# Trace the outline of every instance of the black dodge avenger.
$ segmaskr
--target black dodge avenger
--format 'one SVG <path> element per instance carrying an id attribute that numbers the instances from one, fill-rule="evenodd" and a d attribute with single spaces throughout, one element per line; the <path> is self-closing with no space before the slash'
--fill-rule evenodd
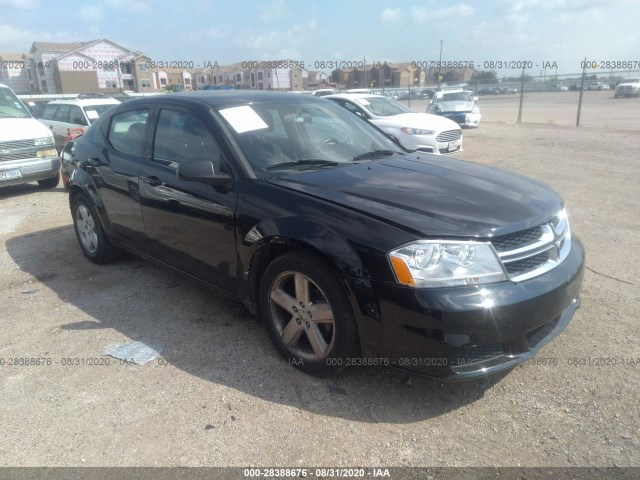
<path id="1" fill-rule="evenodd" d="M 578 306 L 584 261 L 583 245 L 572 235 L 562 199 L 542 181 L 460 160 L 405 151 L 381 131 L 330 101 L 287 93 L 237 91 L 162 95 L 132 100 L 108 110 L 82 136 L 65 146 L 62 169 L 69 175 L 70 206 L 78 241 L 85 255 L 98 265 L 116 259 L 123 249 L 183 273 L 237 299 L 262 320 L 276 346 L 291 364 L 310 374 L 328 374 L 348 365 L 389 365 L 445 379 L 469 379 L 508 369 L 531 357 L 566 327 Z"/>

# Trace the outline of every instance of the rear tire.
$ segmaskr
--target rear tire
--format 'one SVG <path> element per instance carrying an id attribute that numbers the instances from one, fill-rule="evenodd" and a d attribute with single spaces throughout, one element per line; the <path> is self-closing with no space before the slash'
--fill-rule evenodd
<path id="1" fill-rule="evenodd" d="M 60 173 L 58 172 L 55 177 L 50 178 L 42 180 L 38 180 L 37 182 L 40 188 L 46 189 L 55 188 L 59 183 L 60 177 Z"/>
<path id="2" fill-rule="evenodd" d="M 304 252 L 289 252 L 275 259 L 266 269 L 262 276 L 259 301 L 261 316 L 274 343 L 278 349 L 291 365 L 309 374 L 321 376 L 332 374 L 348 364 L 358 354 L 358 337 L 355 319 L 350 305 L 340 281 L 327 265 L 318 258 Z"/>
<path id="3" fill-rule="evenodd" d="M 80 193 L 74 198 L 71 208 L 76 236 L 83 252 L 88 259 L 97 264 L 105 264 L 120 257 L 122 253 L 121 249 L 113 245 L 107 237 L 101 224 L 94 206 L 90 200 L 84 193 Z"/>

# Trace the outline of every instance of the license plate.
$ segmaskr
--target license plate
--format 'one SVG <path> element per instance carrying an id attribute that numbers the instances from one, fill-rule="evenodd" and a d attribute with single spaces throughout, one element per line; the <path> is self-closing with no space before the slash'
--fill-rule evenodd
<path id="1" fill-rule="evenodd" d="M 450 152 L 459 150 L 460 146 L 460 143 L 458 142 L 450 142 L 448 146 L 448 151 Z"/>
<path id="2" fill-rule="evenodd" d="M 22 178 L 21 172 L 19 168 L 18 168 L 16 169 L 15 169 L 0 171 L 0 180 L 7 180 L 19 178 Z"/>

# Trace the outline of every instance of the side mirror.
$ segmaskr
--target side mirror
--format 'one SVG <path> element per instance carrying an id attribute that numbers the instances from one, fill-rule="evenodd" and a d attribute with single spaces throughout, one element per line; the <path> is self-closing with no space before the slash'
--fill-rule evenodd
<path id="1" fill-rule="evenodd" d="M 474 96 L 473 99 L 474 101 L 478 101 L 478 96 Z"/>
<path id="2" fill-rule="evenodd" d="M 214 167 L 212 160 L 199 160 L 178 165 L 176 172 L 178 178 L 184 181 L 190 181 L 208 184 L 218 186 L 229 186 L 233 184 L 233 177 L 224 173 L 216 173 Z"/>

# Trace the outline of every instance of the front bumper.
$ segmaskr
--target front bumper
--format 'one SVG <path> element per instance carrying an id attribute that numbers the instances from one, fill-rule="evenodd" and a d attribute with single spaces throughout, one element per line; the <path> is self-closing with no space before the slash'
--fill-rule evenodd
<path id="1" fill-rule="evenodd" d="M 445 112 L 440 115 L 443 116 L 455 122 L 459 125 L 463 127 L 478 127 L 481 119 L 481 114 L 477 113 L 465 112 Z"/>
<path id="2" fill-rule="evenodd" d="M 380 357 L 393 366 L 414 372 L 448 380 L 467 380 L 509 369 L 535 355 L 541 348 L 564 330 L 579 305 L 579 295 L 584 269 L 584 253 L 581 243 L 574 237 L 569 255 L 561 264 L 543 275 L 521 282 L 504 282 L 476 287 L 465 287 L 430 289 L 416 289 L 383 283 L 374 283 L 374 295 L 378 298 L 380 315 L 380 336 L 375 351 L 364 351 L 367 355 Z"/>
<path id="3" fill-rule="evenodd" d="M 0 161 L 0 171 L 7 172 L 14 172 L 19 169 L 19 177 L 14 177 L 6 179 L 0 179 L 0 186 L 5 186 L 22 184 L 51 178 L 57 175 L 60 169 L 61 163 L 58 156 L 49 156 L 51 157 L 22 159 L 14 160 Z"/>

